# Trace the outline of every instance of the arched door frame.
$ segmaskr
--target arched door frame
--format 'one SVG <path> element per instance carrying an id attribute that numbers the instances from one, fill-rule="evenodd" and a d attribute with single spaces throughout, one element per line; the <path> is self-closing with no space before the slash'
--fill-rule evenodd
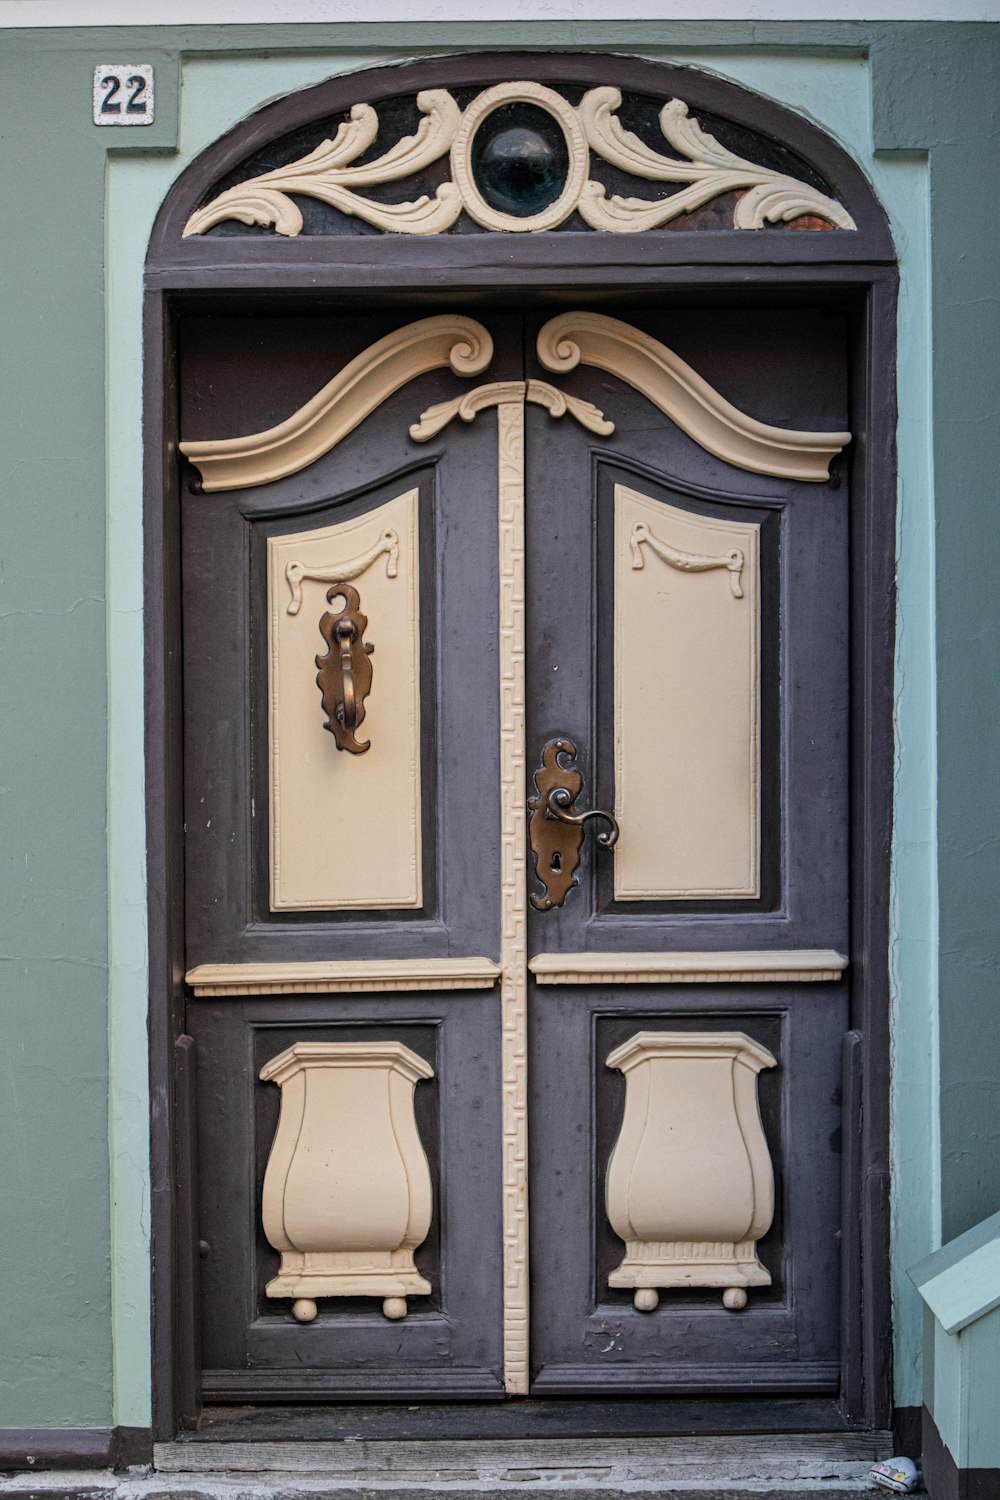
<path id="1" fill-rule="evenodd" d="M 889 886 L 892 810 L 896 467 L 895 345 L 897 272 L 886 216 L 860 168 L 822 131 L 794 113 L 728 82 L 688 69 L 603 54 L 527 53 L 460 55 L 349 74 L 268 105 L 204 151 L 176 182 L 157 217 L 147 258 L 145 318 L 145 543 L 146 747 L 152 1129 L 153 1347 L 154 1437 L 167 1440 L 199 1410 L 196 1339 L 197 1222 L 193 1191 L 193 1045 L 183 1032 L 183 911 L 179 515 L 180 468 L 176 411 L 176 323 L 183 308 L 225 302 L 228 308 L 300 303 L 444 305 L 566 304 L 572 298 L 726 303 L 818 299 L 848 312 L 851 330 L 851 780 L 852 1020 L 844 1055 L 845 1118 L 862 1122 L 843 1146 L 844 1196 L 861 1211 L 844 1217 L 842 1413 L 853 1424 L 886 1427 L 892 1410 L 889 1257 Z M 183 226 L 210 188 L 267 142 L 353 106 L 427 88 L 483 87 L 522 77 L 568 86 L 601 83 L 670 98 L 779 140 L 818 172 L 853 216 L 857 230 L 828 234 L 769 229 L 741 232 L 479 234 L 183 237 Z"/>

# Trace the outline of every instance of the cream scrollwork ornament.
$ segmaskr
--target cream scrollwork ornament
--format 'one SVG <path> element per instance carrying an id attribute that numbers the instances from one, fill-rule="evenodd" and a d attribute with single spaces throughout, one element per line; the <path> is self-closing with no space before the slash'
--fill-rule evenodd
<path id="1" fill-rule="evenodd" d="M 359 166 L 351 164 L 371 146 L 379 129 L 378 113 L 367 103 L 356 104 L 336 135 L 299 160 L 229 188 L 191 216 L 184 229 L 184 238 L 200 234 L 229 218 L 250 225 L 273 226 L 278 233 L 292 238 L 303 229 L 303 215 L 289 194 L 315 198 L 386 231 L 433 235 L 451 226 L 462 210 L 462 199 L 452 183 L 441 184 L 433 198 L 425 194 L 411 202 L 383 205 L 361 196 L 356 189 L 397 181 L 421 170 L 449 151 L 461 119 L 461 110 L 446 90 L 427 90 L 417 95 L 417 106 L 424 117 L 413 136 L 404 137 L 375 161 Z"/>
<path id="2" fill-rule="evenodd" d="M 579 206 L 580 214 L 593 229 L 624 233 L 654 229 L 729 192 L 741 191 L 733 216 L 733 228 L 751 231 L 806 215 L 821 217 L 836 229 L 855 229 L 854 220 L 840 204 L 798 179 L 751 162 L 729 151 L 689 116 L 687 103 L 675 98 L 665 103 L 658 118 L 665 141 L 678 155 L 674 159 L 653 150 L 622 125 L 616 114 L 623 100 L 618 88 L 602 87 L 588 91 L 578 107 L 590 147 L 611 164 L 645 181 L 685 184 L 663 199 L 607 197 L 604 186 L 591 180 L 585 184 Z"/>
<path id="3" fill-rule="evenodd" d="M 228 219 L 275 230 L 288 238 L 300 234 L 305 224 L 295 196 L 313 198 L 385 232 L 427 236 L 449 231 L 464 211 L 482 229 L 499 232 L 538 233 L 558 228 L 576 211 L 592 230 L 625 234 L 658 229 L 724 195 L 737 194 L 731 226 L 738 230 L 760 229 L 806 217 L 820 219 L 834 229 L 856 229 L 848 209 L 806 181 L 736 155 L 691 117 L 686 102 L 673 97 L 660 108 L 659 127 L 672 155 L 662 154 L 627 129 L 616 115 L 623 102 L 620 89 L 604 85 L 587 90 L 577 106 L 537 81 L 511 80 L 480 92 L 462 109 L 447 89 L 422 90 L 415 99 L 423 118 L 414 134 L 402 138 L 372 161 L 357 163 L 379 135 L 379 117 L 370 103 L 357 103 L 335 135 L 301 158 L 225 189 L 191 215 L 183 231 L 185 237 L 201 235 Z M 565 147 L 564 171 L 550 198 L 522 216 L 493 201 L 476 172 L 475 157 L 478 132 L 502 110 L 520 106 L 544 113 Z M 449 155 L 450 179 L 406 202 L 378 202 L 358 190 L 403 181 Z M 592 152 L 642 185 L 665 184 L 670 189 L 652 198 L 608 195 L 606 185 L 592 178 Z"/>
<path id="4" fill-rule="evenodd" d="M 723 568 L 729 571 L 732 596 L 737 599 L 744 598 L 741 579 L 746 557 L 741 549 L 734 548 L 720 556 L 686 552 L 672 546 L 656 537 L 646 522 L 638 521 L 633 524 L 629 539 L 633 570 L 641 570 L 644 566 L 642 544 L 648 545 L 655 555 L 672 567 L 684 572 L 703 572 Z"/>
<path id="5" fill-rule="evenodd" d="M 287 608 L 288 615 L 298 615 L 302 600 L 302 583 L 305 579 L 330 584 L 344 583 L 356 578 L 382 556 L 386 555 L 386 577 L 393 578 L 397 577 L 399 556 L 399 533 L 392 527 L 385 529 L 373 546 L 360 555 L 347 561 L 323 567 L 310 567 L 298 560 L 289 561 L 284 569 L 291 595 Z"/>
<path id="6" fill-rule="evenodd" d="M 434 405 L 421 414 L 419 421 L 409 428 L 413 441 L 426 441 L 442 430 L 456 417 L 466 423 L 471 422 L 480 411 L 511 401 L 526 401 L 544 407 L 554 419 L 569 413 L 586 429 L 599 436 L 607 436 L 614 432 L 614 424 L 593 404 L 560 391 L 548 383 L 533 379 L 526 381 L 497 382 L 477 387 L 452 400 Z"/>

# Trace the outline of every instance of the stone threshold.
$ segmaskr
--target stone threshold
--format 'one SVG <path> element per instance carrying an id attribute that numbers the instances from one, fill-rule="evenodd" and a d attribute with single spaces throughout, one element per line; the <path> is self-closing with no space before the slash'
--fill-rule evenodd
<path id="1" fill-rule="evenodd" d="M 494 1483 L 417 1485 L 376 1482 L 343 1485 L 318 1475 L 291 1479 L 234 1474 L 121 1476 L 65 1471 L 61 1473 L 12 1475 L 0 1481 L 0 1494 L 7 1500 L 317 1500 L 327 1496 L 337 1500 L 413 1500 L 481 1500 L 490 1496 L 561 1496 L 580 1493 L 588 1500 L 619 1500 L 638 1495 L 645 1500 L 711 1500 L 711 1496 L 732 1500 L 791 1500 L 795 1497 L 811 1497 L 815 1500 L 858 1500 L 859 1496 L 884 1495 L 865 1480 L 841 1481 L 804 1480 L 793 1483 L 760 1481 L 751 1486 L 743 1483 L 734 1486 L 720 1480 L 664 1486 L 629 1483 L 614 1487 L 595 1487 L 568 1479 L 497 1487 Z"/>
<path id="2" fill-rule="evenodd" d="M 891 1435 L 882 1432 L 846 1433 L 763 1436 L 434 1441 L 246 1442 L 176 1442 L 155 1445 L 152 1471 L 133 1470 L 121 1475 L 44 1472 L 0 1477 L 0 1500 L 206 1500 L 301 1500 L 322 1495 L 337 1500 L 396 1500 L 479 1499 L 487 1495 L 582 1494 L 589 1500 L 615 1500 L 632 1495 L 673 1500 L 706 1500 L 709 1495 L 725 1495 L 728 1500 L 757 1500 L 806 1495 L 842 1500 L 870 1491 L 869 1465 L 891 1453 Z"/>

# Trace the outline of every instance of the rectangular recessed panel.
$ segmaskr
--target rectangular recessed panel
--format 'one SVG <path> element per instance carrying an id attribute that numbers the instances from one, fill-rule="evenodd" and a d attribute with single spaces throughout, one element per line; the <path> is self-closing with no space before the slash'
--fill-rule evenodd
<path id="1" fill-rule="evenodd" d="M 616 812 L 623 832 L 615 856 L 615 895 L 618 900 L 757 897 L 760 891 L 759 666 L 759 524 L 716 519 L 653 500 L 623 485 L 615 486 L 615 748 Z"/>
<path id="2" fill-rule="evenodd" d="M 421 906 L 419 659 L 418 492 L 414 489 L 363 515 L 329 527 L 268 538 L 270 905 L 272 910 L 326 910 L 348 908 L 412 908 Z M 325 714 L 316 680 L 316 657 L 328 652 L 318 624 L 328 608 L 327 593 L 339 581 L 350 581 L 360 594 L 362 612 L 369 619 L 364 638 L 374 644 L 372 685 L 357 738 L 371 745 L 362 755 L 338 749 L 332 734 L 324 728 Z"/>

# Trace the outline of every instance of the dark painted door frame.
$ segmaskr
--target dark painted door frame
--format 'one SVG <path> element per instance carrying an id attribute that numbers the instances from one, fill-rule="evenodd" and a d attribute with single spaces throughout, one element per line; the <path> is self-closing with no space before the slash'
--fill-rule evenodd
<path id="1" fill-rule="evenodd" d="M 176 323 L 185 307 L 364 306 L 425 303 L 428 311 L 609 301 L 721 305 L 808 302 L 847 310 L 851 325 L 851 802 L 852 1016 L 844 1051 L 844 1119 L 857 1123 L 843 1147 L 844 1201 L 858 1207 L 843 1217 L 843 1417 L 849 1423 L 884 1428 L 891 1419 L 891 1312 L 889 1266 L 889 885 L 892 812 L 896 466 L 895 346 L 897 271 L 883 215 L 858 169 L 822 133 L 788 112 L 703 75 L 622 58 L 547 57 L 544 76 L 610 82 L 683 97 L 778 135 L 820 167 L 856 213 L 858 235 L 779 232 L 434 236 L 419 241 L 394 235 L 273 241 L 273 237 L 181 239 L 179 229 L 191 207 L 231 161 L 298 123 L 410 88 L 483 84 L 540 73 L 539 54 L 443 59 L 341 78 L 265 109 L 199 157 L 171 190 L 155 228 L 147 264 L 145 319 L 145 496 L 146 783 L 149 909 L 154 1438 L 167 1441 L 199 1411 L 197 1330 L 198 1220 L 194 1197 L 193 1042 L 184 1034 L 183 809 L 179 487 L 191 481 L 178 459 Z"/>

